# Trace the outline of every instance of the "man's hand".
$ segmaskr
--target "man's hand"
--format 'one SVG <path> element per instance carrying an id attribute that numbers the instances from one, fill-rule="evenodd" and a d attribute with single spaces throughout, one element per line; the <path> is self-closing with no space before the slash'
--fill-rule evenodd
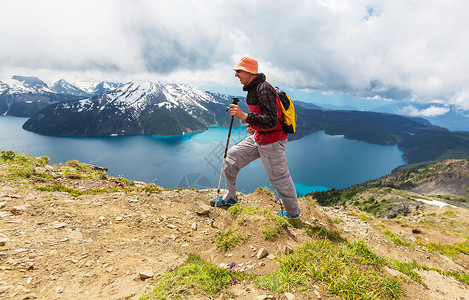
<path id="1" fill-rule="evenodd" d="M 245 121 L 248 115 L 249 114 L 244 113 L 239 106 L 234 104 L 230 104 L 230 115 L 242 120 Z"/>
<path id="2" fill-rule="evenodd" d="M 247 125 L 247 129 L 246 127 L 247 132 L 251 135 L 255 133 L 255 130 L 249 125 Z"/>

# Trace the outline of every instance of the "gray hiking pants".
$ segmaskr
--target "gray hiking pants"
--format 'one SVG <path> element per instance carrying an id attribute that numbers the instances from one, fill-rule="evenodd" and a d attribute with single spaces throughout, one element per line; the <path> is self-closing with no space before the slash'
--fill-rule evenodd
<path id="1" fill-rule="evenodd" d="M 251 162 L 260 157 L 270 182 L 280 195 L 285 208 L 289 215 L 295 215 L 298 211 L 298 201 L 295 187 L 292 179 L 290 175 L 285 150 L 287 140 L 282 140 L 266 145 L 261 145 L 256 142 L 253 134 L 237 143 L 228 150 L 224 169 L 226 190 L 224 197 L 225 200 L 236 197 L 236 182 L 237 176 L 240 170 Z"/>

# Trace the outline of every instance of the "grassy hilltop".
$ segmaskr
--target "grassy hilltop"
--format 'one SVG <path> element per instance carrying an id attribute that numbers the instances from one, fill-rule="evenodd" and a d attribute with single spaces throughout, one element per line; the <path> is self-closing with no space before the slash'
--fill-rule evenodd
<path id="1" fill-rule="evenodd" d="M 255 193 L 240 196 L 240 203 L 230 208 L 218 208 L 213 225 L 211 220 L 213 209 L 206 204 L 217 194 L 214 190 L 166 189 L 155 185 L 107 176 L 105 169 L 74 161 L 50 166 L 48 157 L 34 157 L 3 150 L 0 155 L 0 280 L 0 297 L 19 299 L 104 299 L 297 299 L 457 299 L 469 293 L 469 248 L 468 209 L 456 206 L 438 206 L 422 204 L 420 208 L 393 218 L 386 218 L 362 205 L 391 189 L 394 196 L 400 191 L 417 199 L 428 197 L 428 177 L 402 186 L 383 186 L 364 187 L 350 201 L 357 201 L 357 205 L 346 205 L 322 206 L 312 196 L 300 198 L 301 218 L 297 221 L 275 216 L 280 207 L 269 189 L 260 187 Z M 443 188 L 445 180 L 455 186 L 457 167 L 435 169 L 435 186 Z M 439 198 L 464 203 L 467 193 L 466 187 L 458 197 L 448 194 Z"/>

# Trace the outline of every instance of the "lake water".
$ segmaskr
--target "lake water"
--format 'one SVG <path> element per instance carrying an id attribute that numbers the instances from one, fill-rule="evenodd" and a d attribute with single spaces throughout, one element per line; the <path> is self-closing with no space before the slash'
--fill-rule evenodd
<path id="1" fill-rule="evenodd" d="M 174 136 L 159 136 L 143 135 L 104 137 L 52 137 L 39 135 L 23 130 L 21 126 L 28 119 L 4 116 L 0 116 L 0 149 L 31 154 L 35 156 L 49 156 L 52 164 L 63 163 L 71 159 L 107 168 L 109 176 L 120 177 L 138 181 L 152 182 L 165 188 L 192 187 L 200 189 L 209 187 L 217 188 L 228 131 L 227 128 L 213 127 L 206 131 L 198 133 Z M 298 140 L 288 142 L 286 152 L 288 159 L 290 171 L 300 196 L 312 191 L 346 187 L 388 174 L 396 167 L 406 163 L 401 156 L 403 152 L 398 149 L 396 145 L 386 146 L 375 145 L 362 142 L 347 140 L 340 136 L 329 136 L 320 131 Z M 264 171 L 261 161 L 257 160 L 240 171 L 238 178 L 238 187 L 241 192 L 251 193 L 258 187 L 266 187 L 273 190 Z M 247 136 L 245 127 L 233 129 L 229 146 Z"/>

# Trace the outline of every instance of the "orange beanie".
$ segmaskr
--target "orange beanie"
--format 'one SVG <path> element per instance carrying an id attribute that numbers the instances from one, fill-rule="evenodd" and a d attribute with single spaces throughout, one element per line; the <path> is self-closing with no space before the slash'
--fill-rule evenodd
<path id="1" fill-rule="evenodd" d="M 234 70 L 243 70 L 252 74 L 258 74 L 258 63 L 256 60 L 249 56 L 244 56 L 246 57 L 242 57 L 241 59 L 236 65 L 233 69 Z"/>

